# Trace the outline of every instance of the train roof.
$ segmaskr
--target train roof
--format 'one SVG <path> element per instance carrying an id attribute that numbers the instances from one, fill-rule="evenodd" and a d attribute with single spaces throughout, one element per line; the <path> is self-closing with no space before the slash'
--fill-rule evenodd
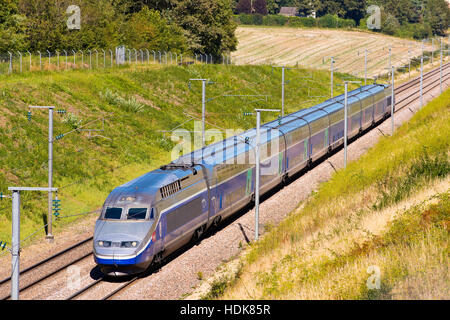
<path id="1" fill-rule="evenodd" d="M 177 159 L 172 163 L 179 164 L 197 164 L 212 165 L 226 161 L 252 149 L 256 142 L 256 128 L 252 128 L 239 134 L 216 143 L 207 146 L 201 149 L 196 150 Z M 344 100 L 344 94 L 343 94 L 327 100 L 315 106 L 297 111 L 282 118 L 274 120 L 265 124 L 261 125 L 261 145 L 282 134 L 279 130 L 283 131 L 284 133 L 299 127 L 308 125 L 308 123 L 321 118 L 332 112 L 343 108 Z M 370 84 L 348 92 L 348 103 L 350 104 L 382 91 L 387 87 L 385 85 L 375 84 Z"/>

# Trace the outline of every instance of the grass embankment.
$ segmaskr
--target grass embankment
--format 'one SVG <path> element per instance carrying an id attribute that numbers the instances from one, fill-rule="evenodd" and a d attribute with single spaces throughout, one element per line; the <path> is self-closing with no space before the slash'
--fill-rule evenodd
<path id="1" fill-rule="evenodd" d="M 81 213 L 99 208 L 110 191 L 115 187 L 170 161 L 171 152 L 174 145 L 168 132 L 165 137 L 159 130 L 171 130 L 189 119 L 185 112 L 201 120 L 201 84 L 193 81 L 189 91 L 188 83 L 190 78 L 207 78 L 215 82 L 207 85 L 207 99 L 216 98 L 207 102 L 207 122 L 223 128 L 239 128 L 246 129 L 255 126 L 255 118 L 242 116 L 243 111 L 251 111 L 256 107 L 280 107 L 281 73 L 266 66 L 248 66 L 195 65 L 180 67 L 174 66 L 166 67 L 151 64 L 92 71 L 82 70 L 63 72 L 36 72 L 0 77 L 0 189 L 5 195 L 9 186 L 47 186 L 47 161 L 48 112 L 43 110 L 33 110 L 31 122 L 27 118 L 28 105 L 53 105 L 58 109 L 67 109 L 67 115 L 54 115 L 54 136 L 77 129 L 103 129 L 101 121 L 89 122 L 107 116 L 103 131 L 90 133 L 96 138 L 89 138 L 87 131 L 75 131 L 54 142 L 54 186 L 60 188 L 58 196 L 62 201 L 61 216 Z M 286 77 L 290 82 L 286 87 L 286 112 L 291 112 L 314 103 L 301 103 L 313 99 L 308 97 L 308 87 L 315 87 L 309 93 L 316 96 L 329 95 L 329 72 L 313 71 L 314 86 L 309 84 L 310 71 L 294 70 Z M 21 237 L 26 237 L 33 231 L 45 224 L 47 208 L 46 194 L 28 193 L 22 194 Z M 0 240 L 9 242 L 11 229 L 11 200 L 5 199 L 0 202 Z M 269 95 L 267 99 L 260 97 L 219 97 L 226 93 L 233 95 Z M 63 219 L 55 222 L 56 230 L 74 219 Z M 188 130 L 194 130 L 193 121 L 181 126 Z M 276 115 L 263 113 L 263 120 L 267 121 Z M 343 75 L 337 75 L 336 84 L 343 81 Z M 336 87 L 335 91 L 342 91 L 342 87 Z M 214 128 L 208 124 L 207 129 Z"/>
<path id="2" fill-rule="evenodd" d="M 450 278 L 449 274 L 450 180 L 449 148 L 450 144 L 450 89 L 433 101 L 415 115 L 410 121 L 399 128 L 393 137 L 384 137 L 358 161 L 350 163 L 347 169 L 339 171 L 315 193 L 278 226 L 266 233 L 261 240 L 246 249 L 238 276 L 214 282 L 211 292 L 204 298 L 245 299 L 425 299 L 430 298 L 449 299 Z M 376 282 L 378 270 L 380 283 Z"/>

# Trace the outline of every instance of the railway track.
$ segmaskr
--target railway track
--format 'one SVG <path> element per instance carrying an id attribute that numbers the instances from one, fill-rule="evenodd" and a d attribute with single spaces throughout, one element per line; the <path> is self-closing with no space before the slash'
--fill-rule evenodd
<path id="1" fill-rule="evenodd" d="M 416 85 L 420 84 L 420 76 L 416 77 L 411 80 L 400 85 L 400 86 L 396 87 L 396 94 L 399 94 L 411 88 Z M 440 73 L 440 67 L 438 67 L 438 68 L 430 70 L 430 71 L 423 74 L 423 82 L 427 81 L 430 77 L 441 74 Z M 443 70 L 443 74 L 447 73 L 450 66 L 450 62 L 446 62 L 448 63 L 443 64 L 442 68 Z"/>
<path id="2" fill-rule="evenodd" d="M 406 93 L 415 87 L 420 85 L 420 77 L 417 77 L 406 83 L 400 86 L 395 89 L 396 101 L 396 105 L 395 112 L 397 112 L 416 100 L 420 99 L 420 92 L 418 88 L 410 93 Z M 423 77 L 423 96 L 440 85 L 440 69 L 438 68 L 425 73 Z M 443 65 L 443 70 L 442 83 L 444 83 L 450 79 L 450 63 L 446 63 L 448 64 Z"/>
<path id="3" fill-rule="evenodd" d="M 74 300 L 81 297 L 85 295 L 91 291 L 99 290 L 99 287 L 106 281 L 102 278 L 100 278 L 90 284 L 79 290 L 67 298 L 66 300 Z M 130 280 L 128 280 L 123 282 L 116 288 L 111 291 L 100 299 L 98 300 L 108 300 L 121 292 L 132 284 L 140 278 L 138 277 L 134 277 Z"/>
<path id="4" fill-rule="evenodd" d="M 21 293 L 34 287 L 53 276 L 70 266 L 92 255 L 92 236 L 28 268 L 20 271 L 22 285 L 19 292 Z M 419 76 L 395 88 L 395 92 L 397 99 L 395 113 L 408 106 L 420 98 L 420 94 L 417 87 L 421 81 Z M 24 281 L 22 279 L 28 275 L 34 273 L 39 273 L 41 268 L 58 260 L 66 260 L 61 258 L 84 246 L 89 246 L 90 250 L 85 252 L 68 262 L 58 263 L 56 267 L 50 268 L 44 272 L 39 278 L 34 277 Z M 440 85 L 440 68 L 436 68 L 428 72 L 423 75 L 423 94 L 425 95 Z M 112 285 L 106 278 L 99 278 L 67 297 L 67 300 L 79 299 L 95 290 L 98 290 L 104 284 Z M 139 281 L 140 277 L 134 277 L 130 279 L 119 283 L 114 283 L 115 288 L 111 288 L 108 294 L 104 295 L 100 300 L 109 300 L 120 294 L 133 284 Z M 446 63 L 443 67 L 443 78 L 442 82 L 444 83 L 450 79 L 450 63 Z M 5 288 L 10 284 L 11 278 L 9 277 L 0 281 L 0 293 L 5 292 Z M 1 299 L 9 299 L 11 295 L 6 295 Z"/>
<path id="5" fill-rule="evenodd" d="M 88 250 L 83 248 L 92 248 L 92 243 L 93 237 L 91 237 L 81 241 L 76 244 L 53 255 L 21 271 L 20 270 L 21 285 L 18 293 L 23 293 L 27 290 L 39 284 L 60 272 L 93 254 L 92 249 Z M 8 277 L 0 281 L 0 292 L 4 293 L 11 284 L 11 277 Z M 74 259 L 71 259 L 67 262 L 66 256 L 73 253 L 78 250 L 83 252 L 81 255 L 77 255 Z M 0 299 L 4 300 L 10 299 L 11 295 L 7 294 Z M 53 264 L 54 267 L 48 268 L 48 264 Z M 36 275 L 40 275 L 37 278 Z"/>

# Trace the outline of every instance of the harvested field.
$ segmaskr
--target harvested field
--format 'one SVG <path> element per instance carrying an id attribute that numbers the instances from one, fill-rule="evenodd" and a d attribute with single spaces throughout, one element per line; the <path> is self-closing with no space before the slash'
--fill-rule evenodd
<path id="1" fill-rule="evenodd" d="M 298 65 L 321 69 L 329 69 L 331 55 L 336 59 L 335 67 L 340 72 L 350 73 L 362 77 L 364 76 L 364 50 L 368 48 L 368 76 L 372 77 L 386 72 L 385 68 L 389 67 L 389 48 L 392 47 L 392 64 L 398 67 L 409 62 L 408 56 L 415 57 L 422 55 L 422 42 L 398 38 L 369 32 L 325 29 L 307 29 L 280 27 L 238 26 L 236 33 L 239 41 L 238 50 L 231 55 L 236 64 L 262 64 L 285 65 Z M 424 51 L 432 51 L 432 42 L 424 43 Z M 439 42 L 434 40 L 434 51 L 439 49 Z M 433 62 L 438 63 L 439 56 L 436 51 Z"/>

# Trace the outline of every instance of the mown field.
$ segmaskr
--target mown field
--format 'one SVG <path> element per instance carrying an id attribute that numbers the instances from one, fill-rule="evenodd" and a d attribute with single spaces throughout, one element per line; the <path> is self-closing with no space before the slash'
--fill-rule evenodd
<path id="1" fill-rule="evenodd" d="M 392 55 L 391 59 L 392 65 L 399 67 L 408 63 L 410 57 L 419 57 L 422 53 L 422 42 L 403 39 L 371 32 L 325 29 L 308 29 L 284 27 L 239 26 L 236 32 L 239 42 L 237 50 L 232 54 L 235 64 L 259 64 L 288 65 L 292 66 L 298 64 L 304 67 L 323 69 L 330 69 L 330 57 L 334 56 L 336 60 L 335 68 L 339 68 L 339 71 L 364 76 L 364 50 L 368 48 L 368 77 L 386 73 L 386 69 L 389 65 L 389 48 L 392 47 Z M 433 64 L 438 65 L 440 44 L 438 39 L 424 43 L 424 50 L 429 53 L 431 63 L 431 51 L 434 51 Z M 444 45 L 449 41 L 444 38 Z"/>
<path id="2" fill-rule="evenodd" d="M 397 130 L 393 137 L 384 137 L 359 160 L 349 164 L 347 169 L 339 170 L 330 181 L 326 182 L 279 225 L 265 234 L 260 241 L 251 244 L 245 251 L 236 277 L 224 277 L 214 283 L 211 290 L 204 298 L 239 299 L 449 299 L 450 278 L 449 274 L 450 188 L 450 136 L 450 89 L 427 105 L 410 120 Z"/>
<path id="3" fill-rule="evenodd" d="M 27 119 L 28 105 L 51 105 L 66 110 L 66 114 L 54 114 L 54 136 L 71 132 L 54 143 L 54 186 L 59 188 L 58 196 L 61 201 L 61 217 L 92 211 L 100 207 L 110 191 L 115 187 L 169 162 L 175 142 L 171 141 L 171 133 L 161 133 L 179 127 L 189 130 L 194 130 L 194 121 L 185 122 L 191 119 L 201 119 L 201 83 L 193 81 L 189 86 L 189 78 L 206 78 L 212 81 L 207 87 L 207 129 L 246 129 L 255 126 L 255 117 L 244 117 L 242 112 L 250 112 L 257 107 L 281 108 L 281 72 L 266 66 L 233 66 L 211 65 L 170 66 L 137 65 L 101 70 L 44 71 L 0 76 L 0 191 L 7 195 L 9 186 L 47 186 L 48 112 L 41 110 L 33 110 L 31 120 Z M 286 112 L 291 112 L 314 104 L 329 95 L 329 73 L 322 71 L 294 70 L 286 79 L 291 81 L 286 87 Z M 47 223 L 47 194 L 22 193 L 21 238 L 25 238 Z M 11 230 L 11 199 L 3 199 L 0 203 L 0 240 L 9 242 Z M 56 231 L 82 215 L 72 218 L 62 219 L 55 222 Z M 337 74 L 335 92 L 342 92 L 342 87 L 336 86 L 346 75 Z M 263 120 L 268 121 L 277 115 L 263 114 Z M 36 235 L 38 239 L 45 233 L 42 229 Z M 87 129 L 102 130 L 89 133 Z M 251 95 L 254 97 L 239 97 L 239 95 Z"/>

